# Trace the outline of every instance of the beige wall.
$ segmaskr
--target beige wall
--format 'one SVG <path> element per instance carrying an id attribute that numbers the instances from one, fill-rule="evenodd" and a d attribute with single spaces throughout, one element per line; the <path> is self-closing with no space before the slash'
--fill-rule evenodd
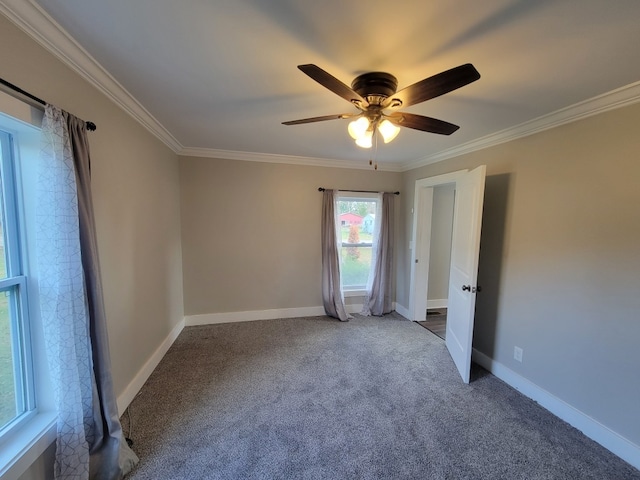
<path id="1" fill-rule="evenodd" d="M 453 215 L 455 191 L 455 186 L 451 184 L 434 187 L 433 192 L 432 225 L 431 229 L 428 286 L 427 297 L 429 301 L 439 301 L 448 299 L 448 293 L 450 270 L 451 248 L 453 224 Z"/>
<path id="2" fill-rule="evenodd" d="M 474 347 L 640 446 L 640 417 L 637 413 L 640 385 L 636 354 L 640 337 L 640 214 L 640 136 L 636 133 L 640 120 L 640 104 L 636 104 L 508 143 L 404 173 L 404 239 L 410 238 L 414 180 L 483 164 L 488 165 L 478 283 L 484 288 L 477 301 Z M 409 251 L 405 249 L 400 268 L 398 302 L 408 306 Z M 513 361 L 514 345 L 524 348 L 523 364 Z"/>
<path id="3" fill-rule="evenodd" d="M 179 197 L 179 176 L 177 156 L 109 100 L 20 31 L 4 17 L 0 15 L 0 54 L 1 76 L 10 82 L 84 119 L 94 121 L 98 127 L 97 131 L 89 134 L 92 160 L 92 186 L 110 342 L 115 394 L 120 395 L 172 329 L 183 317 Z"/>
<path id="4" fill-rule="evenodd" d="M 343 189 L 400 190 L 401 174 L 381 171 L 314 167 L 190 157 L 180 157 L 182 212 L 183 265 L 186 315 L 321 306 L 321 273 L 320 222 L 322 194 L 317 191 L 318 187 Z"/>

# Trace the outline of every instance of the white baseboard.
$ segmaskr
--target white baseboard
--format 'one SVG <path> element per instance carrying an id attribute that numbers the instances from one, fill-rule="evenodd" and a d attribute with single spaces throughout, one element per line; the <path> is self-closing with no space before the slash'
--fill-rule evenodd
<path id="1" fill-rule="evenodd" d="M 430 309 L 446 308 L 448 305 L 448 299 L 434 299 L 432 300 L 427 300 L 427 308 Z"/>
<path id="2" fill-rule="evenodd" d="M 411 319 L 411 315 L 408 309 L 402 305 L 397 303 L 395 303 L 395 311 L 402 316 L 409 320 Z"/>
<path id="3" fill-rule="evenodd" d="M 324 307 L 320 306 L 304 307 L 235 312 L 227 312 L 185 316 L 185 326 L 191 326 L 239 322 L 285 318 L 309 317 L 325 315 Z M 363 304 L 344 305 L 348 313 L 358 313 L 362 310 Z"/>
<path id="4" fill-rule="evenodd" d="M 640 447 L 574 407 L 550 393 L 498 362 L 477 350 L 473 348 L 473 360 L 509 385 L 536 402 L 555 415 L 579 430 L 587 436 L 627 462 L 636 468 L 640 470 Z"/>
<path id="5" fill-rule="evenodd" d="M 154 352 L 152 355 L 138 372 L 134 378 L 127 386 L 123 392 L 118 396 L 117 401 L 118 410 L 121 415 L 126 409 L 138 393 L 146 381 L 157 366 L 183 329 L 185 325 L 184 318 L 176 325 L 158 348 Z"/>
<path id="6" fill-rule="evenodd" d="M 278 309 L 232 312 L 215 313 L 185 316 L 185 326 L 192 326 L 213 324 L 239 322 L 284 318 L 289 318 L 315 316 L 325 315 L 324 307 L 306 307 Z"/>
<path id="7" fill-rule="evenodd" d="M 435 300 L 427 300 L 427 308 L 429 309 L 446 308 L 448 304 L 448 299 L 437 299 Z M 407 319 L 411 320 L 412 315 L 407 308 L 400 304 L 395 303 L 395 311 Z"/>

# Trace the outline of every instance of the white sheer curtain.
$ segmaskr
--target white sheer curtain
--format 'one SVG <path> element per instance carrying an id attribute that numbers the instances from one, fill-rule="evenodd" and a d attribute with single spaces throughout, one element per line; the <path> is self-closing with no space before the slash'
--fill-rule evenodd
<path id="1" fill-rule="evenodd" d="M 43 145 L 40 164 L 37 224 L 39 287 L 41 313 L 55 401 L 58 411 L 58 428 L 56 470 L 56 478 L 89 478 L 89 450 L 87 438 L 93 435 L 92 410 L 92 381 L 88 373 L 92 364 L 90 344 L 88 340 L 88 322 L 80 246 L 77 195 L 73 160 L 65 124 L 60 109 L 46 108 L 43 124 Z M 85 368 L 73 368 L 78 364 Z M 63 453 L 65 460 L 59 461 Z"/>
<path id="2" fill-rule="evenodd" d="M 110 365 L 96 251 L 91 245 L 96 243 L 88 179 L 89 154 L 84 122 L 54 107 L 47 104 L 42 128 L 43 142 L 39 167 L 37 210 L 38 279 L 41 315 L 55 401 L 58 411 L 55 479 L 119 479 L 134 466 L 138 459 L 123 440 L 111 384 Z"/>
<path id="3" fill-rule="evenodd" d="M 371 265 L 366 291 L 367 291 L 363 306 L 362 314 L 366 316 L 374 315 L 379 316 L 393 311 L 393 216 L 395 195 L 391 193 L 379 193 L 378 198 L 374 229 Z"/>

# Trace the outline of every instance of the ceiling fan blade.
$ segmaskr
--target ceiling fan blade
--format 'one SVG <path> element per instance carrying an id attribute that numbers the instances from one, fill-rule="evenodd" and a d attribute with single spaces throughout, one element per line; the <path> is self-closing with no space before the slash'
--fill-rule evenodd
<path id="1" fill-rule="evenodd" d="M 350 118 L 359 115 L 357 114 L 338 114 L 334 115 L 328 115 L 324 116 L 301 119 L 292 121 L 282 122 L 283 125 L 295 125 L 302 124 L 311 123 L 329 120 Z"/>
<path id="2" fill-rule="evenodd" d="M 479 79 L 480 75 L 472 64 L 464 64 L 422 80 L 403 89 L 386 99 L 383 108 L 406 107 L 437 97 L 462 87 Z"/>
<path id="3" fill-rule="evenodd" d="M 358 104 L 364 107 L 368 106 L 366 100 L 360 95 L 348 86 L 321 68 L 313 64 L 298 65 L 298 67 L 301 71 L 320 84 L 346 100 L 358 106 Z"/>
<path id="4" fill-rule="evenodd" d="M 450 135 L 460 128 L 459 126 L 449 123 L 445 121 L 429 117 L 403 112 L 397 112 L 386 116 L 387 119 L 397 126 L 410 128 L 427 132 L 445 135 Z"/>

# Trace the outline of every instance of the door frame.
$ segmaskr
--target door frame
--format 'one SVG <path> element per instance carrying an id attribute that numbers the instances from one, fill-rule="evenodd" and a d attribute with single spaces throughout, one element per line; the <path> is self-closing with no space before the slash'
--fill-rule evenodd
<path id="1" fill-rule="evenodd" d="M 450 184 L 457 184 L 470 170 L 465 169 L 445 174 L 421 179 L 415 181 L 411 251 L 411 266 L 409 298 L 409 312 L 411 316 L 410 320 L 417 321 L 425 320 L 426 314 L 426 307 L 422 312 L 422 304 L 426 305 L 428 284 L 431 232 L 433 187 Z M 424 296 L 424 302 L 418 300 L 421 291 Z"/>

